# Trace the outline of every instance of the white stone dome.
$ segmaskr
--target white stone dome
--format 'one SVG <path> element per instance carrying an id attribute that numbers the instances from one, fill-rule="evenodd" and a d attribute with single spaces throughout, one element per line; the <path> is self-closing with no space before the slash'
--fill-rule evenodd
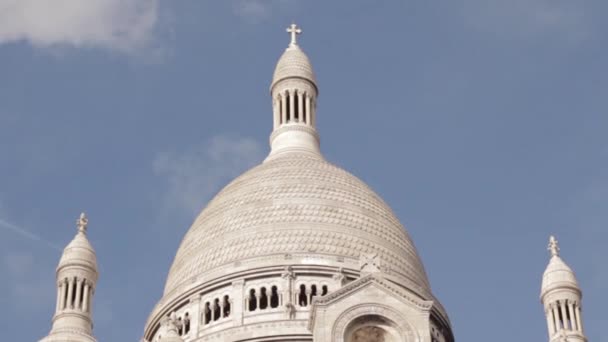
<path id="1" fill-rule="evenodd" d="M 543 295 L 554 289 L 571 288 L 569 289 L 578 290 L 579 288 L 578 282 L 573 271 L 558 255 L 552 256 L 543 276 L 541 288 L 541 295 Z"/>
<path id="2" fill-rule="evenodd" d="M 300 47 L 299 45 L 291 44 L 282 55 L 277 63 L 274 71 L 271 89 L 280 81 L 289 78 L 298 78 L 310 81 L 316 88 L 316 80 L 311 62 L 309 58 Z"/>
<path id="3" fill-rule="evenodd" d="M 425 271 L 410 237 L 386 203 L 363 182 L 344 170 L 324 160 L 321 156 L 295 152 L 289 152 L 268 160 L 246 172 L 229 184 L 215 196 L 197 218 L 185 236 L 177 252 L 165 286 L 165 296 L 172 297 L 183 290 L 208 280 L 213 272 L 222 266 L 240 264 L 248 260 L 267 260 L 269 265 L 276 264 L 276 260 L 286 255 L 314 255 L 309 262 L 319 264 L 342 259 L 358 264 L 361 255 L 377 254 L 385 271 L 401 279 L 403 285 L 425 297 L 432 296 Z"/>
<path id="4" fill-rule="evenodd" d="M 57 268 L 59 270 L 68 266 L 80 266 L 88 269 L 95 270 L 97 269 L 97 263 L 95 251 L 86 236 L 85 232 L 78 232 L 74 238 L 65 248 Z"/>

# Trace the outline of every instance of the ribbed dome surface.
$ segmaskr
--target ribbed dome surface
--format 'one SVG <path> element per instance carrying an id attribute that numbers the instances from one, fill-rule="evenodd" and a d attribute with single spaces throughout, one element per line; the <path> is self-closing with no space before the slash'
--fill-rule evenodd
<path id="1" fill-rule="evenodd" d="M 59 269 L 65 266 L 72 265 L 78 265 L 94 269 L 97 269 L 96 255 L 94 250 L 84 233 L 79 232 L 69 244 L 65 248 L 59 263 L 58 268 Z"/>
<path id="2" fill-rule="evenodd" d="M 356 177 L 326 161 L 322 157 L 294 152 L 279 156 L 251 169 L 233 181 L 215 196 L 194 222 L 182 241 L 170 271 L 165 288 L 165 296 L 185 281 L 197 278 L 204 278 L 205 273 L 225 264 L 265 256 L 304 253 L 326 256 L 335 260 L 335 255 L 358 260 L 362 254 L 377 253 L 383 265 L 407 284 L 426 293 L 430 293 L 429 285 L 424 269 L 410 238 L 389 207 L 372 190 Z"/>
<path id="3" fill-rule="evenodd" d="M 316 84 L 316 80 L 311 63 L 308 57 L 298 45 L 290 45 L 285 51 L 278 61 L 274 72 L 272 84 L 273 85 L 286 78 L 304 78 Z"/>
<path id="4" fill-rule="evenodd" d="M 545 293 L 550 290 L 556 288 L 568 287 L 569 288 L 579 288 L 575 275 L 571 268 L 558 256 L 553 256 L 550 261 L 543 275 L 541 290 L 541 294 Z"/>

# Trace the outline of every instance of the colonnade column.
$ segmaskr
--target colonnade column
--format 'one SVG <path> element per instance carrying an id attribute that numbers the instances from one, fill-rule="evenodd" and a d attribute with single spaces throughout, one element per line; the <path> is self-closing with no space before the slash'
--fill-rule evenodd
<path id="1" fill-rule="evenodd" d="M 555 328 L 555 324 L 553 316 L 552 308 L 550 307 L 546 309 L 546 313 L 547 317 L 548 327 L 550 335 L 554 334 L 556 330 Z"/>
<path id="2" fill-rule="evenodd" d="M 290 89 L 288 98 L 289 100 L 289 108 L 290 118 L 288 118 L 292 121 L 294 120 L 295 106 L 295 96 L 294 91 L 291 91 Z"/>
<path id="3" fill-rule="evenodd" d="M 307 93 L 305 96 L 305 119 L 306 124 L 312 126 L 310 111 L 310 107 L 311 101 L 310 97 Z"/>
<path id="4" fill-rule="evenodd" d="M 90 285 L 88 281 L 85 281 L 84 290 L 83 300 L 83 304 L 82 311 L 87 312 L 88 312 L 89 306 L 89 293 L 91 289 Z"/>
<path id="5" fill-rule="evenodd" d="M 299 115 L 298 120 L 300 122 L 306 122 L 305 114 L 304 109 L 304 96 L 299 91 L 296 96 L 297 103 L 298 107 L 298 111 Z"/>
<path id="6" fill-rule="evenodd" d="M 280 95 L 281 99 L 281 115 L 280 113 L 282 120 L 281 118 L 281 123 L 284 124 L 287 122 L 286 111 L 287 113 L 287 98 L 286 94 L 282 94 Z"/>
<path id="7" fill-rule="evenodd" d="M 278 127 L 280 124 L 280 97 L 278 98 L 273 100 L 273 124 L 274 129 L 278 128 Z"/>
<path id="8" fill-rule="evenodd" d="M 568 309 L 568 313 L 570 325 L 570 329 L 574 331 L 577 330 L 578 330 L 577 325 L 575 318 L 574 308 L 573 305 L 572 301 L 569 300 L 566 304 Z"/>
<path id="9" fill-rule="evenodd" d="M 561 329 L 559 315 L 558 309 L 558 305 L 557 304 L 553 304 L 555 305 L 552 305 L 552 309 L 555 323 L 556 328 L 556 332 L 560 330 Z"/>
<path id="10" fill-rule="evenodd" d="M 74 285 L 74 278 L 70 278 L 68 282 L 68 292 L 66 308 L 73 308 L 73 305 L 72 296 Z"/>
<path id="11" fill-rule="evenodd" d="M 583 332 L 583 328 L 581 316 L 581 309 L 579 305 L 576 305 L 576 319 L 578 330 L 579 331 L 582 333 Z"/>
<path id="12" fill-rule="evenodd" d="M 560 301 L 562 322 L 564 330 L 567 330 L 572 329 L 568 326 L 567 311 L 565 300 L 561 300 L 563 301 Z"/>
<path id="13" fill-rule="evenodd" d="M 77 278 L 76 283 L 76 296 L 74 302 L 74 308 L 76 309 L 80 309 L 82 304 L 81 302 L 82 286 L 82 279 Z"/>
<path id="14" fill-rule="evenodd" d="M 56 307 L 56 311 L 57 313 L 60 309 L 61 299 L 62 297 L 63 283 L 59 282 L 57 285 L 57 290 Z"/>

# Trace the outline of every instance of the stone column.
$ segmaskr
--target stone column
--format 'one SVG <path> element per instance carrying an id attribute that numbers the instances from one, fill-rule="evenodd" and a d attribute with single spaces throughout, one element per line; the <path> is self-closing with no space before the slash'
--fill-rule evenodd
<path id="1" fill-rule="evenodd" d="M 56 313 L 59 312 L 60 308 L 61 301 L 62 295 L 63 284 L 62 282 L 58 282 L 57 285 L 57 289 L 56 308 Z"/>
<path id="2" fill-rule="evenodd" d="M 549 337 L 551 337 L 555 332 L 556 331 L 555 326 L 553 314 L 552 309 L 550 306 L 545 310 L 546 312 L 546 316 L 548 324 Z"/>
<path id="3" fill-rule="evenodd" d="M 68 284 L 66 280 L 64 278 L 61 282 L 62 284 L 62 288 L 60 302 L 60 310 L 64 310 L 66 307 L 66 295 L 68 290 L 67 288 Z"/>
<path id="4" fill-rule="evenodd" d="M 568 301 L 567 303 L 569 320 L 570 324 L 570 330 L 574 331 L 578 330 L 574 312 L 573 304 L 572 301 Z"/>
<path id="5" fill-rule="evenodd" d="M 287 97 L 285 94 L 281 94 L 281 114 L 282 121 L 281 119 L 282 124 L 285 124 L 287 121 L 286 113 L 287 111 Z"/>
<path id="6" fill-rule="evenodd" d="M 304 97 L 299 91 L 296 98 L 297 100 L 299 117 L 298 120 L 300 122 L 306 122 L 305 118 L 304 105 Z"/>
<path id="7" fill-rule="evenodd" d="M 291 90 L 289 92 L 289 105 L 290 111 L 289 109 L 290 116 L 289 120 L 294 121 L 295 105 L 295 92 Z"/>
<path id="8" fill-rule="evenodd" d="M 74 303 L 74 308 L 76 309 L 80 309 L 82 305 L 80 300 L 82 291 L 82 280 L 81 278 L 77 278 L 76 283 L 76 295 Z"/>
<path id="9" fill-rule="evenodd" d="M 233 303 L 242 303 L 245 305 L 234 305 L 231 308 L 231 312 L 233 316 L 233 326 L 239 326 L 243 324 L 245 306 L 246 304 L 244 298 L 244 287 L 245 283 L 244 280 L 237 280 L 232 283 L 232 287 L 231 296 L 233 299 Z"/>
<path id="10" fill-rule="evenodd" d="M 583 328 L 581 316 L 581 307 L 578 305 L 576 305 L 576 320 L 578 329 L 582 334 L 584 329 Z"/>
<path id="11" fill-rule="evenodd" d="M 83 304 L 82 310 L 83 312 L 88 313 L 89 307 L 89 301 L 90 283 L 87 281 L 85 281 L 84 289 L 83 302 L 82 306 Z"/>
<path id="12" fill-rule="evenodd" d="M 558 303 L 556 303 L 552 305 L 552 309 L 555 322 L 556 332 L 560 331 L 561 329 L 559 316 L 558 307 Z"/>
<path id="13" fill-rule="evenodd" d="M 199 325 L 201 314 L 201 295 L 196 295 L 190 298 L 190 316 L 189 314 L 190 322 L 190 330 L 191 336 L 198 336 L 199 329 Z"/>
<path id="14" fill-rule="evenodd" d="M 310 97 L 307 93 L 305 96 L 305 120 L 306 124 L 310 126 L 312 125 L 310 111 Z"/>
<path id="15" fill-rule="evenodd" d="M 316 126 L 316 101 L 313 99 L 311 99 L 311 122 L 313 126 Z"/>
<path id="16" fill-rule="evenodd" d="M 94 284 L 92 283 L 90 284 L 89 293 L 89 303 L 88 301 L 89 308 L 89 312 L 92 312 L 93 310 L 93 298 L 95 291 Z"/>
<path id="17" fill-rule="evenodd" d="M 74 278 L 70 278 L 68 282 L 68 290 L 67 303 L 66 308 L 73 308 L 72 296 L 74 285 Z"/>
<path id="18" fill-rule="evenodd" d="M 226 302 L 224 297 L 221 297 L 219 305 L 220 305 L 220 317 L 218 318 L 222 318 L 224 317 L 224 313 Z"/>
<path id="19" fill-rule="evenodd" d="M 565 300 L 561 300 L 560 303 L 561 308 L 562 320 L 564 330 L 569 330 L 570 328 L 568 325 L 567 312 Z"/>

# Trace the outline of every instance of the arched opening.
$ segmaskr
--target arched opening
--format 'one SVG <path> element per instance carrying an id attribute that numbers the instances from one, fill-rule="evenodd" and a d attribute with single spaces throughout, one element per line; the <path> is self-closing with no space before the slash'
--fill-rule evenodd
<path id="1" fill-rule="evenodd" d="M 84 306 L 84 299 L 85 285 L 85 281 L 82 281 L 80 284 L 80 289 L 79 294 L 80 292 L 80 297 L 76 300 L 78 300 L 76 306 L 78 308 L 83 308 Z"/>
<path id="2" fill-rule="evenodd" d="M 268 300 L 267 291 L 265 287 L 263 287 L 261 288 L 260 301 L 260 309 L 263 310 L 267 308 L 268 306 Z"/>
<path id="3" fill-rule="evenodd" d="M 328 288 L 327 285 L 323 285 L 322 288 L 322 292 L 321 296 L 325 296 L 328 292 Z"/>
<path id="4" fill-rule="evenodd" d="M 294 99 L 294 121 L 297 122 L 299 121 L 300 115 L 300 110 L 299 112 L 300 105 L 299 107 L 300 94 L 296 92 L 295 91 L 293 101 Z"/>
<path id="5" fill-rule="evenodd" d="M 316 285 L 312 285 L 311 288 L 311 304 L 312 302 L 312 297 L 313 299 L 316 295 L 317 297 L 317 287 Z"/>
<path id="6" fill-rule="evenodd" d="M 178 320 L 178 325 L 177 323 L 178 331 L 178 335 L 182 336 L 184 333 L 183 328 L 183 324 L 182 317 L 179 317 Z"/>
<path id="7" fill-rule="evenodd" d="M 347 327 L 344 338 L 344 342 L 396 342 L 402 340 L 394 322 L 378 315 L 366 315 L 354 319 Z"/>
<path id="8" fill-rule="evenodd" d="M 204 324 L 206 324 L 210 323 L 211 319 L 211 312 L 210 303 L 208 302 L 205 303 L 204 312 Z"/>
<path id="9" fill-rule="evenodd" d="M 285 105 L 286 111 L 286 123 L 289 123 L 291 120 L 291 102 L 292 100 L 289 92 L 287 92 L 285 96 L 286 106 Z"/>
<path id="10" fill-rule="evenodd" d="M 272 286 L 271 290 L 270 303 L 270 307 L 273 308 L 277 308 L 279 305 L 279 298 L 278 291 L 276 286 Z"/>
<path id="11" fill-rule="evenodd" d="M 184 333 L 187 334 L 189 333 L 190 329 L 190 322 L 189 313 L 185 313 L 184 320 Z"/>
<path id="12" fill-rule="evenodd" d="M 215 321 L 221 318 L 221 309 L 220 305 L 219 300 L 217 297 L 214 301 L 213 310 L 214 310 L 213 315 L 213 320 Z"/>
<path id="13" fill-rule="evenodd" d="M 306 292 L 306 288 L 304 284 L 303 284 L 301 285 L 300 286 L 298 300 L 298 304 L 303 307 L 306 307 L 308 304 L 308 300 Z"/>
<path id="14" fill-rule="evenodd" d="M 257 302 L 255 289 L 251 289 L 249 294 L 248 301 L 248 307 L 249 311 L 255 311 L 257 308 Z"/>
<path id="15" fill-rule="evenodd" d="M 228 295 L 225 295 L 223 299 L 224 305 L 224 317 L 228 317 L 230 314 L 231 309 L 230 300 Z"/>

